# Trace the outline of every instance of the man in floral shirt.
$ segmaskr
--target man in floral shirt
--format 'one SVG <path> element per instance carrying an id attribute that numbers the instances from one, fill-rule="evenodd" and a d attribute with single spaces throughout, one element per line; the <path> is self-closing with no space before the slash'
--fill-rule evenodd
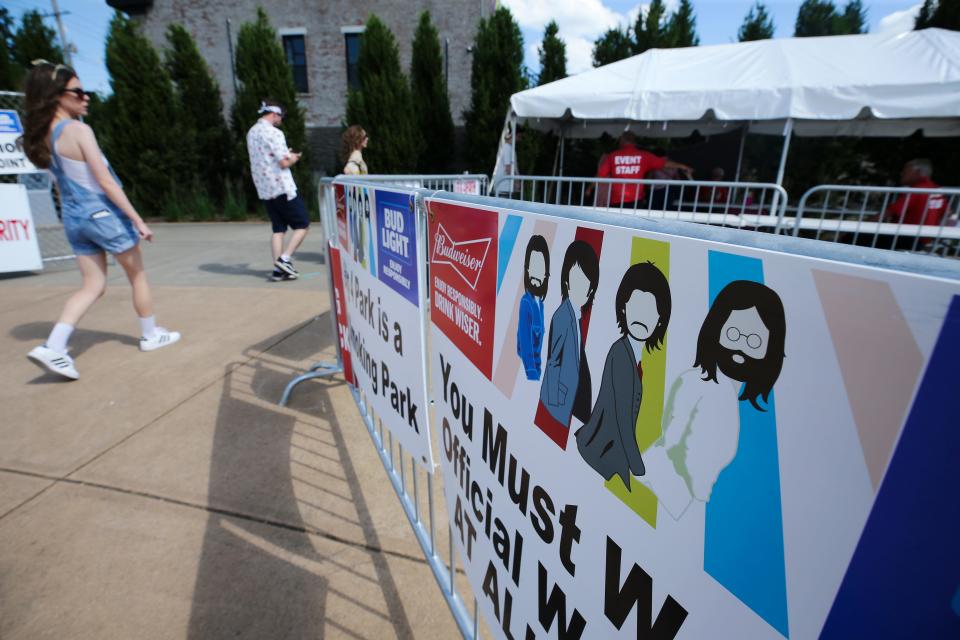
<path id="1" fill-rule="evenodd" d="M 301 153 L 288 148 L 284 134 L 279 128 L 285 112 L 278 103 L 270 100 L 263 100 L 259 110 L 260 118 L 247 134 L 246 140 L 251 166 L 251 175 L 259 197 L 263 201 L 272 225 L 271 249 L 274 262 L 274 270 L 271 277 L 274 281 L 293 280 L 299 276 L 290 259 L 306 236 L 310 222 L 303 200 L 299 195 L 290 168 L 300 160 Z M 284 251 L 283 240 L 288 227 L 294 231 Z"/>

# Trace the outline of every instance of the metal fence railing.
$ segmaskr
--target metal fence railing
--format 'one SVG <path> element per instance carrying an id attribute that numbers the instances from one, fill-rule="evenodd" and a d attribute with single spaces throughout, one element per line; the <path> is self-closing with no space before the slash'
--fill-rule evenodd
<path id="1" fill-rule="evenodd" d="M 634 180 L 582 177 L 524 176 L 494 177 L 490 195 L 536 203 L 585 207 L 616 213 L 627 213 L 644 217 L 669 219 L 774 232 L 778 231 L 787 203 L 787 193 L 780 185 L 764 183 L 638 179 Z"/>
<path id="2" fill-rule="evenodd" d="M 73 251 L 65 237 L 54 197 L 52 181 L 47 171 L 40 171 L 35 173 L 0 175 L 0 181 L 25 184 L 43 262 L 47 264 L 62 261 L 70 260 L 74 257 Z M 16 110 L 23 122 L 23 104 L 24 94 L 18 92 L 0 91 L 0 110 Z"/>
<path id="3" fill-rule="evenodd" d="M 488 177 L 483 174 L 410 174 L 406 175 L 398 174 L 365 175 L 356 177 L 365 181 L 407 187 L 440 190 L 463 194 L 476 195 L 486 195 L 488 188 Z"/>
<path id="4" fill-rule="evenodd" d="M 351 392 L 378 455 L 427 562 L 464 638 L 474 640 L 481 637 L 477 601 L 457 564 L 456 553 L 444 503 L 440 472 L 429 473 L 397 443 L 359 391 L 351 386 Z M 317 187 L 327 265 L 331 264 L 328 241 L 337 237 L 336 196 L 332 178 L 322 178 Z M 393 186 L 408 187 L 416 181 L 416 188 L 439 189 L 442 184 L 450 185 L 464 176 L 357 176 L 357 184 L 370 183 Z M 336 361 L 316 363 L 306 373 L 291 380 L 284 391 L 279 405 L 285 406 L 295 386 L 306 380 L 343 373 L 343 357 L 336 339 Z M 331 270 L 328 268 L 332 332 L 335 337 L 339 331 L 334 310 L 337 304 Z M 425 217 L 421 198 L 417 196 L 418 215 Z M 486 176 L 465 176 L 473 179 L 486 181 Z M 424 313 L 428 312 L 430 299 L 426 298 Z M 472 611 L 467 610 L 470 599 L 473 603 Z M 470 593 L 466 597 L 460 594 L 465 589 Z M 425 225 L 421 242 L 425 244 Z M 439 447 L 435 440 L 431 445 Z"/>
<path id="5" fill-rule="evenodd" d="M 784 233 L 830 242 L 937 255 L 955 258 L 960 257 L 960 229 L 957 225 L 960 217 L 960 188 L 945 188 L 927 189 L 822 185 L 809 189 L 800 199 L 795 214 L 784 218 Z"/>

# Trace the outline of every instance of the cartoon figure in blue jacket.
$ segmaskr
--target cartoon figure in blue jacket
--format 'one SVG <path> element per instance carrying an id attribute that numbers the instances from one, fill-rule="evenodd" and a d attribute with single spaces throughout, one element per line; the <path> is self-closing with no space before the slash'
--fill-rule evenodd
<path id="1" fill-rule="evenodd" d="M 527 379 L 532 381 L 541 380 L 541 355 L 544 330 L 544 317 L 543 302 L 548 289 L 550 260 L 548 246 L 545 239 L 539 235 L 534 235 L 530 239 L 526 248 L 524 267 L 524 281 L 525 293 L 521 299 L 518 311 L 517 353 L 522 362 Z"/>

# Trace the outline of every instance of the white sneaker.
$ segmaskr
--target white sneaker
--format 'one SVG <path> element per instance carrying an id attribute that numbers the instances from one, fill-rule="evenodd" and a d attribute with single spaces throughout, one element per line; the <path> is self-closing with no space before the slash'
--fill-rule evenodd
<path id="1" fill-rule="evenodd" d="M 141 338 L 139 342 L 139 347 L 142 352 L 151 351 L 175 344 L 181 337 L 181 333 L 174 331 L 170 331 L 161 327 L 157 327 L 152 338 Z"/>
<path id="2" fill-rule="evenodd" d="M 75 367 L 74 361 L 70 356 L 65 353 L 61 353 L 49 348 L 45 345 L 41 345 L 36 347 L 28 353 L 27 357 L 33 362 L 42 368 L 48 371 L 62 376 L 72 380 L 79 379 L 79 373 Z"/>

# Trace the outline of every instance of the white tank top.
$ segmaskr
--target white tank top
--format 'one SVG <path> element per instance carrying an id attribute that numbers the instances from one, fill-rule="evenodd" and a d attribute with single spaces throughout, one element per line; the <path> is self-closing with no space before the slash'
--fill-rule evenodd
<path id="1" fill-rule="evenodd" d="M 94 193 L 105 193 L 97 181 L 89 167 L 85 161 L 79 161 L 67 158 L 57 151 L 57 156 L 60 161 L 62 169 L 69 179 L 75 182 L 82 187 Z M 110 166 L 105 156 L 102 156 L 104 163 Z"/>

